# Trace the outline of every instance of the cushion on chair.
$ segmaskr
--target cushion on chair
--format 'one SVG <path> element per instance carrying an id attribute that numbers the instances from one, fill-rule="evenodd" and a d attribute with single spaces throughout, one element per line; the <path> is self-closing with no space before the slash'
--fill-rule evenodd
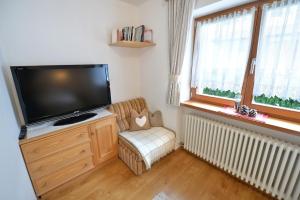
<path id="1" fill-rule="evenodd" d="M 117 103 L 110 105 L 109 110 L 110 111 L 117 114 L 117 122 L 120 132 L 127 130 L 129 130 L 130 126 L 130 119 L 131 113 L 129 112 L 133 109 L 137 111 L 139 114 L 143 109 L 147 109 L 147 106 L 145 101 L 144 98 L 138 98 L 134 99 Z"/>
<path id="2" fill-rule="evenodd" d="M 161 111 L 154 111 L 156 112 L 151 113 L 153 112 L 149 112 L 149 117 L 150 123 L 152 127 L 161 127 L 165 126 L 163 124 L 162 114 Z"/>
<path id="3" fill-rule="evenodd" d="M 147 130 L 133 131 L 126 131 L 119 133 L 120 136 L 124 138 L 134 146 L 140 153 L 143 158 L 144 161 L 146 166 L 146 169 L 150 169 L 152 164 L 153 163 L 163 157 L 175 149 L 175 134 L 171 131 L 165 128 L 161 127 L 153 127 Z"/>
<path id="4" fill-rule="evenodd" d="M 148 110 L 144 109 L 141 113 L 139 113 L 135 110 L 131 110 L 130 130 L 130 131 L 145 130 L 151 128 L 149 118 L 149 114 Z"/>

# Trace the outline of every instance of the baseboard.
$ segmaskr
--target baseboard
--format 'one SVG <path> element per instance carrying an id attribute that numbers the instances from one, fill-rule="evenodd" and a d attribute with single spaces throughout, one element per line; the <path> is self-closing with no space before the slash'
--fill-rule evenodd
<path id="1" fill-rule="evenodd" d="M 176 150 L 183 147 L 183 142 L 176 141 L 175 146 L 175 150 Z"/>

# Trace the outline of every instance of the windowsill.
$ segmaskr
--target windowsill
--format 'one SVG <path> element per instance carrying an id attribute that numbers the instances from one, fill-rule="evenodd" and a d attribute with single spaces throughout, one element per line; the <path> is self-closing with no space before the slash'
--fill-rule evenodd
<path id="1" fill-rule="evenodd" d="M 300 124 L 295 122 L 291 122 L 289 121 L 271 117 L 269 117 L 263 122 L 257 121 L 251 120 L 253 119 L 242 118 L 238 116 L 232 115 L 225 112 L 224 111 L 224 107 L 210 104 L 193 101 L 189 100 L 191 101 L 186 101 L 182 103 L 181 102 L 181 106 L 190 108 L 210 113 L 218 115 L 240 121 L 252 124 L 259 126 L 264 127 L 294 135 L 299 136 L 300 136 Z"/>

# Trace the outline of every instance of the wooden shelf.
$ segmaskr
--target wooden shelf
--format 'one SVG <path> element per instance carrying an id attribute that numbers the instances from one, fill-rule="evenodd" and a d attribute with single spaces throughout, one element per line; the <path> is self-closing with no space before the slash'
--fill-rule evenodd
<path id="1" fill-rule="evenodd" d="M 108 45 L 113 46 L 119 47 L 134 48 L 142 48 L 149 47 L 157 45 L 156 44 L 152 42 L 143 42 L 127 41 L 119 41 L 115 43 L 111 43 Z"/>

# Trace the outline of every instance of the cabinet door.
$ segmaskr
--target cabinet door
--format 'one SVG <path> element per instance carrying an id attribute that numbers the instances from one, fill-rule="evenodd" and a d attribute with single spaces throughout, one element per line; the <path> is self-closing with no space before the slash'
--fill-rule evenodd
<path id="1" fill-rule="evenodd" d="M 115 118 L 110 118 L 112 119 L 107 119 L 96 123 L 91 126 L 91 131 L 93 147 L 94 157 L 95 164 L 99 164 L 117 155 L 117 139 L 116 126 L 116 122 Z"/>

